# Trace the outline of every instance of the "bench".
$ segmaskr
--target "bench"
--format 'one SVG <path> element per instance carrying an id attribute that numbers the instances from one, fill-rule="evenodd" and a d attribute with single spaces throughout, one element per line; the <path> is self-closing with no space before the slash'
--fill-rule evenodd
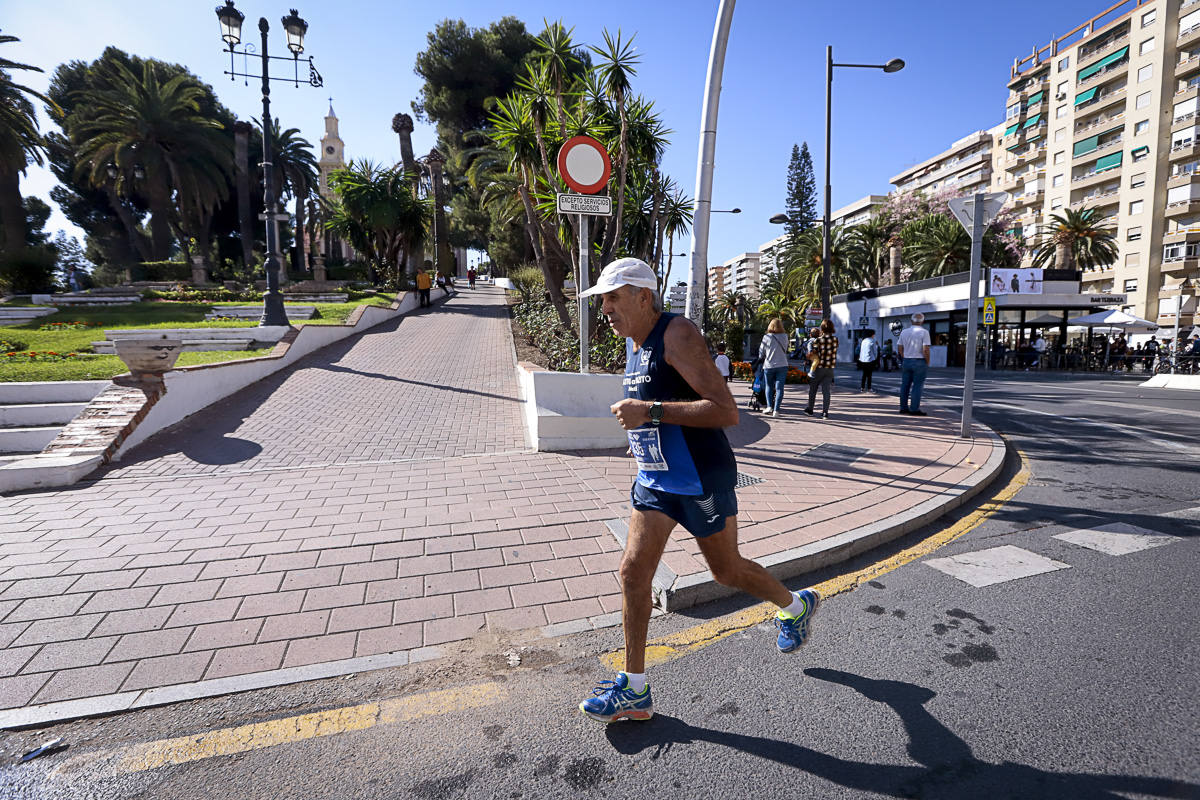
<path id="1" fill-rule="evenodd" d="M 261 318 L 264 307 L 260 306 L 216 306 L 206 315 L 205 320 L 212 320 L 226 318 L 253 320 Z M 312 319 L 317 312 L 314 306 L 293 306 L 285 304 L 285 310 L 289 319 Z"/>
<path id="2" fill-rule="evenodd" d="M 116 354 L 114 340 L 125 338 L 166 338 L 182 340 L 184 352 L 262 349 L 277 344 L 290 328 L 286 326 L 257 326 L 241 328 L 193 328 L 171 329 L 121 329 L 105 331 L 105 340 L 92 343 L 93 351 L 98 354 Z"/>

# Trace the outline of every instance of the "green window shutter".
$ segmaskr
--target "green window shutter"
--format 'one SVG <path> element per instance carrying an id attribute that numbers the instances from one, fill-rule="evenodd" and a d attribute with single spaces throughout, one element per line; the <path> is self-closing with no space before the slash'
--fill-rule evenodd
<path id="1" fill-rule="evenodd" d="M 1123 152 L 1117 152 L 1112 154 L 1106 155 L 1097 160 L 1095 170 L 1095 172 L 1102 172 L 1120 166 L 1122 162 Z"/>
<path id="2" fill-rule="evenodd" d="M 1021 122 L 1017 122 L 1005 129 L 1004 136 L 1009 136 L 1016 132 L 1020 126 Z"/>
<path id="3" fill-rule="evenodd" d="M 1024 142 L 1018 142 L 1005 148 L 1010 152 L 1021 148 L 1024 146 Z"/>
<path id="4" fill-rule="evenodd" d="M 1027 144 L 1032 143 L 1043 137 L 1038 133 L 1036 134 L 1032 134 L 1028 136 L 1025 140 Z"/>
<path id="5" fill-rule="evenodd" d="M 1045 94 L 1044 90 L 1036 93 L 1028 98 L 1027 102 L 1027 106 L 1031 107 L 1036 105 L 1041 102 Z"/>
<path id="6" fill-rule="evenodd" d="M 1135 157 L 1140 155 L 1149 151 L 1149 146 L 1142 146 L 1135 148 L 1131 151 L 1131 155 Z"/>
<path id="7" fill-rule="evenodd" d="M 1079 142 L 1074 145 L 1073 155 L 1077 157 L 1098 149 L 1099 134 L 1088 138 Z"/>
<path id="8" fill-rule="evenodd" d="M 1106 67 L 1123 59 L 1127 56 L 1129 49 L 1127 45 L 1106 57 L 1097 63 L 1101 67 Z"/>
<path id="9" fill-rule="evenodd" d="M 1102 62 L 1098 62 L 1080 71 L 1077 74 L 1077 81 L 1082 81 L 1087 79 L 1100 72 L 1103 67 Z"/>
<path id="10" fill-rule="evenodd" d="M 1039 123 L 1041 119 L 1041 115 L 1039 114 L 1031 117 L 1027 119 L 1022 128 L 1029 128 L 1035 126 Z"/>
<path id="11" fill-rule="evenodd" d="M 1077 95 L 1075 99 L 1074 105 L 1077 106 L 1093 99 L 1097 92 L 1099 87 L 1094 87 Z"/>

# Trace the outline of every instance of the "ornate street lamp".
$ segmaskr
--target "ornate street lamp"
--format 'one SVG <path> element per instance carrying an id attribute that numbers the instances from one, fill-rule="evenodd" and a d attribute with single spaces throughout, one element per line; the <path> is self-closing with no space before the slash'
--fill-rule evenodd
<path id="1" fill-rule="evenodd" d="M 288 49 L 292 52 L 291 58 L 268 55 L 268 36 L 269 26 L 266 18 L 260 18 L 258 25 L 261 36 L 261 75 L 236 71 L 234 56 L 240 53 L 245 58 L 254 53 L 254 46 L 248 43 L 240 49 L 243 14 L 235 8 L 233 0 L 226 0 L 225 5 L 216 9 L 221 29 L 221 36 L 230 55 L 230 69 L 224 72 L 233 80 L 237 77 L 250 78 L 261 78 L 262 94 L 264 200 L 266 227 L 266 258 L 264 264 L 267 282 L 261 326 L 289 326 L 279 286 L 279 273 L 281 261 L 278 251 L 278 221 L 289 219 L 289 215 L 279 211 L 271 149 L 270 80 L 291 80 L 296 87 L 300 85 L 298 64 L 308 26 L 295 9 L 290 9 L 290 14 L 281 20 L 286 33 Z M 271 78 L 269 74 L 270 60 L 293 61 L 294 78 Z M 323 87 L 323 79 L 308 57 L 309 75 L 308 84 L 314 87 Z"/>

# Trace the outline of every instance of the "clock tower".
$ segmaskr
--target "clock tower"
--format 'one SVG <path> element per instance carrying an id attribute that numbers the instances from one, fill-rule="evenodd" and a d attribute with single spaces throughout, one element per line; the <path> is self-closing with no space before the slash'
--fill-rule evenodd
<path id="1" fill-rule="evenodd" d="M 319 171 L 319 190 L 322 197 L 328 197 L 331 192 L 328 181 L 330 173 L 334 170 L 345 166 L 344 157 L 344 144 L 339 135 L 338 126 L 338 119 L 332 107 L 331 100 L 328 114 L 325 118 L 325 132 L 320 142 L 321 150 L 318 163 Z"/>

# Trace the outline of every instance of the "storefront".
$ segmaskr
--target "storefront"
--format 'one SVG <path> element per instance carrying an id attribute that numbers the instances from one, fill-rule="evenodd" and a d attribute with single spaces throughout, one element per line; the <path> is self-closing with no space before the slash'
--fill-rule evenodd
<path id="1" fill-rule="evenodd" d="M 839 360 L 852 364 L 858 343 L 868 329 L 873 331 L 881 346 L 896 339 L 900 331 L 910 324 L 911 315 L 918 312 L 925 314 L 924 326 L 931 334 L 931 366 L 964 366 L 966 357 L 966 336 L 970 286 L 967 272 L 877 289 L 868 289 L 834 297 L 831 312 L 840 339 Z M 1069 320 L 1104 309 L 1122 307 L 1127 301 L 1127 295 L 1081 293 L 1078 272 L 1045 270 L 1037 293 L 995 294 L 996 324 L 984 326 L 983 304 L 987 282 L 981 279 L 979 290 L 980 311 L 977 329 L 977 361 L 982 364 L 987 353 L 1002 366 L 1012 361 L 1011 355 L 1030 348 L 1041 335 L 1051 356 L 1044 365 L 1070 366 L 1066 355 L 1074 351 L 1089 352 L 1096 346 L 1086 329 L 1074 330 Z"/>

